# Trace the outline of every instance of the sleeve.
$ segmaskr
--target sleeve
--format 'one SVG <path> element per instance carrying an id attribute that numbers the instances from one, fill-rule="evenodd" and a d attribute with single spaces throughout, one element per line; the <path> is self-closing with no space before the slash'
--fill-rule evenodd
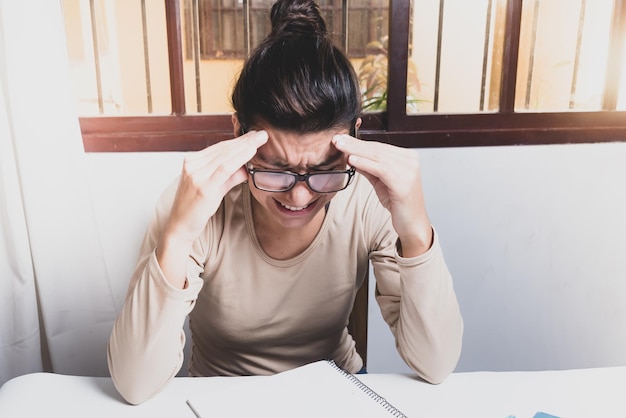
<path id="1" fill-rule="evenodd" d="M 378 221 L 374 228 L 371 224 L 369 229 L 376 231 L 370 245 L 372 249 L 370 255 L 376 281 L 376 299 L 384 319 L 389 326 L 395 339 L 397 350 L 407 365 L 423 379 L 434 384 L 441 383 L 455 368 L 461 353 L 463 330 L 463 322 L 450 273 L 445 262 L 436 231 L 433 229 L 433 244 L 427 252 L 414 258 L 404 258 L 399 255 L 396 246 L 397 238 L 388 213 L 380 213 L 380 208 L 375 208 L 373 217 Z"/>
<path id="2" fill-rule="evenodd" d="M 200 256 L 192 254 L 189 260 L 187 271 L 188 286 L 184 289 L 177 289 L 171 286 L 161 270 L 155 255 L 155 247 L 170 210 L 173 197 L 171 189 L 159 201 L 155 215 L 149 226 L 140 250 L 137 266 L 131 279 L 125 302 L 114 324 L 109 341 L 107 356 L 110 373 L 117 391 L 130 403 L 136 404 L 142 403 L 157 394 L 176 374 L 181 368 L 184 355 L 185 334 L 183 329 L 185 318 L 193 308 L 202 284 L 200 277 L 203 267 L 195 260 L 203 260 Z"/>

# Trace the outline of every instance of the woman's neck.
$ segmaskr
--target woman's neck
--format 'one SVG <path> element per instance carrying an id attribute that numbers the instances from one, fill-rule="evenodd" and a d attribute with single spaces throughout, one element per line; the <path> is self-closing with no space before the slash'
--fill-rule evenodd
<path id="1" fill-rule="evenodd" d="M 326 211 L 323 210 L 318 212 L 311 222 L 300 228 L 287 228 L 274 221 L 269 217 L 265 216 L 264 209 L 256 202 L 252 198 L 252 215 L 257 238 L 262 248 L 267 255 L 275 259 L 282 260 L 293 258 L 303 252 L 313 241 L 319 232 L 324 221 Z"/>

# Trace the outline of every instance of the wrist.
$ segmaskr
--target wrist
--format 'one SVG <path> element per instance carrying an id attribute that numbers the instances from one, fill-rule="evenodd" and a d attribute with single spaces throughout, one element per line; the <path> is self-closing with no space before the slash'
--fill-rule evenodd
<path id="1" fill-rule="evenodd" d="M 168 282 L 174 287 L 182 289 L 186 287 L 186 273 L 189 256 L 192 250 L 193 243 L 186 240 L 182 240 L 174 236 L 169 236 L 164 234 L 157 245 L 156 250 L 156 258 L 160 268 Z"/>

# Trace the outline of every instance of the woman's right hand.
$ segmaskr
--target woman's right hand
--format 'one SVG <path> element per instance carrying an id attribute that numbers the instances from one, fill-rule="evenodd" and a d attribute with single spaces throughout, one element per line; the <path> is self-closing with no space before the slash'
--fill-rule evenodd
<path id="1" fill-rule="evenodd" d="M 230 140 L 222 141 L 185 157 L 178 188 L 167 223 L 157 246 L 157 259 L 163 272 L 172 285 L 181 288 L 185 287 L 186 262 L 193 244 L 203 231 L 209 219 L 214 215 L 228 191 L 248 178 L 244 165 L 256 154 L 259 147 L 267 142 L 268 136 L 266 131 L 251 131 L 241 136 Z"/>

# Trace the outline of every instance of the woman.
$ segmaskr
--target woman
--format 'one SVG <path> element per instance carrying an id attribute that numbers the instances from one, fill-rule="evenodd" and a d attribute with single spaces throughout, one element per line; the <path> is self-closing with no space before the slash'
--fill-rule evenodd
<path id="1" fill-rule="evenodd" d="M 163 194 L 144 240 L 125 303 L 113 328 L 108 351 L 109 368 L 117 389 L 131 403 L 141 403 L 159 391 L 179 370 L 183 361 L 184 321 L 189 313 L 193 345 L 189 373 L 194 376 L 272 374 L 325 358 L 334 359 L 338 365 L 355 374 L 363 366 L 346 326 L 355 296 L 371 260 L 377 283 L 377 302 L 395 337 L 400 355 L 421 378 L 434 383 L 442 381 L 454 368 L 459 358 L 463 325 L 450 276 L 424 206 L 417 154 L 385 144 L 358 140 L 354 137 L 360 124 L 360 93 L 357 78 L 348 59 L 329 39 L 317 5 L 311 0 L 279 0 L 271 10 L 272 32 L 246 62 L 232 94 L 234 137 L 186 157 L 179 181 Z"/>

